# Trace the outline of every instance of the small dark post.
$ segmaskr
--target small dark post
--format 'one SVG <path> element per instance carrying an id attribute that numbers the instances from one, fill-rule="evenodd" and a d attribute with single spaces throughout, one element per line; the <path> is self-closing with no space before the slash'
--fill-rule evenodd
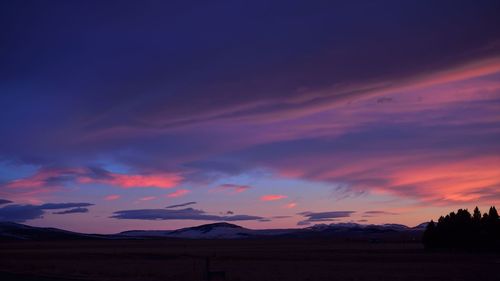
<path id="1" fill-rule="evenodd" d="M 210 258 L 208 257 L 206 257 L 205 262 L 205 275 L 204 273 L 205 277 L 204 280 L 207 281 L 211 280 L 210 279 Z"/>

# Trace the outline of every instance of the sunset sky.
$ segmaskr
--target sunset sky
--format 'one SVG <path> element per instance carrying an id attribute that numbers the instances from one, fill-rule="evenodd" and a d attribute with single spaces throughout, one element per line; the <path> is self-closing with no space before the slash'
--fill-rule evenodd
<path id="1" fill-rule="evenodd" d="M 48 226 L 83 232 L 112 233 L 133 229 L 173 229 L 208 223 L 224 221 L 251 228 L 294 228 L 334 222 L 419 224 L 458 208 L 500 206 L 500 1 L 252 1 L 1 1 L 0 12 L 0 221 L 13 221 L 36 226 Z"/>

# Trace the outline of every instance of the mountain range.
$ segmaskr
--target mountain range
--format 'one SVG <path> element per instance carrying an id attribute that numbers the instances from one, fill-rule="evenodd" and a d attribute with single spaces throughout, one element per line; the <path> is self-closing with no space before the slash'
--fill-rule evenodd
<path id="1" fill-rule="evenodd" d="M 398 224 L 366 225 L 362 224 L 350 223 L 318 224 L 310 227 L 293 229 L 266 229 L 258 230 L 245 228 L 237 225 L 223 222 L 202 225 L 174 230 L 132 230 L 110 235 L 92 234 L 86 234 L 68 231 L 55 228 L 49 228 L 35 227 L 17 223 L 9 222 L 0 222 L 0 240 L 57 240 L 80 239 L 193 239 L 237 239 L 252 238 L 256 239 L 263 238 L 332 238 L 348 240 L 393 241 L 408 241 L 419 240 L 421 235 L 425 229 L 427 223 L 423 223 L 415 227 L 410 227 Z"/>

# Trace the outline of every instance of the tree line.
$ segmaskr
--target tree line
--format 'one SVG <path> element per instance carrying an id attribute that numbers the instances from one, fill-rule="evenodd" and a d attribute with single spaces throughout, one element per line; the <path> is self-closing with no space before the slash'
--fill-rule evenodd
<path id="1" fill-rule="evenodd" d="M 423 236 L 423 242 L 426 248 L 453 248 L 476 249 L 500 249 L 500 219 L 496 209 L 493 205 L 487 213 L 482 214 L 477 206 L 472 214 L 466 209 L 459 209 L 456 213 L 452 212 L 445 216 L 441 216 L 436 223 L 431 220 L 427 226 Z"/>

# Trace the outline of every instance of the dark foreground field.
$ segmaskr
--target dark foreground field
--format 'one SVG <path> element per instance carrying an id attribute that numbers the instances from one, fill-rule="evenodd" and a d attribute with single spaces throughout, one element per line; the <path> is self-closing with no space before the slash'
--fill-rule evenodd
<path id="1" fill-rule="evenodd" d="M 307 239 L 297 240 L 190 240 L 94 241 L 34 242 L 0 242 L 0 280 L 6 281 L 13 280 L 123 280 L 203 280 L 206 257 L 210 257 L 210 268 L 214 271 L 225 271 L 225 280 L 258 281 L 275 280 L 406 280 L 500 280 L 500 254 L 452 252 L 425 252 L 419 243 L 379 243 L 345 242 Z"/>

